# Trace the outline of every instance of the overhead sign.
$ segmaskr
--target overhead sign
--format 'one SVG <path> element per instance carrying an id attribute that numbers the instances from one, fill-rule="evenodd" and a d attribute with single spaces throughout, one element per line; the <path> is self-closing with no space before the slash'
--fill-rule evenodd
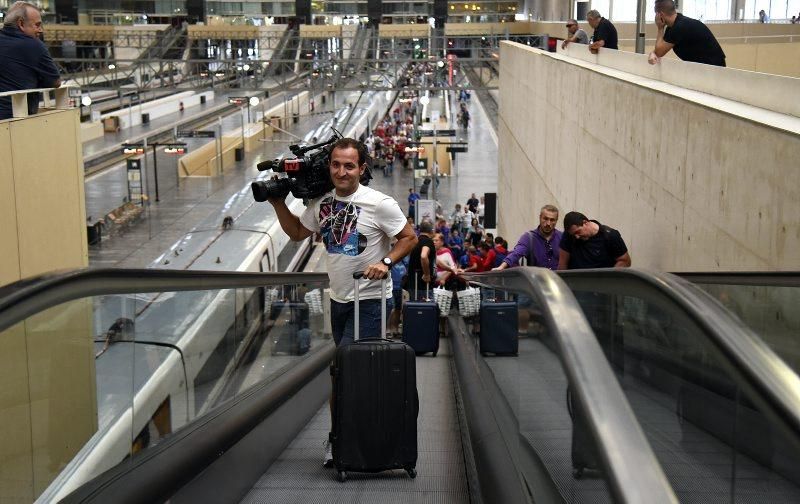
<path id="1" fill-rule="evenodd" d="M 212 130 L 177 130 L 177 137 L 186 138 L 216 138 L 216 132 Z"/>
<path id="2" fill-rule="evenodd" d="M 182 143 L 175 143 L 173 144 L 159 144 L 164 148 L 163 152 L 167 154 L 173 154 L 180 155 L 184 154 L 188 151 L 186 144 Z"/>
<path id="3" fill-rule="evenodd" d="M 437 137 L 442 136 L 456 136 L 456 131 L 453 129 L 443 129 L 439 130 L 419 130 L 420 135 L 424 137 L 437 136 Z"/>
<path id="4" fill-rule="evenodd" d="M 144 148 L 143 144 L 123 144 L 123 154 L 127 155 L 144 154 Z"/>
<path id="5" fill-rule="evenodd" d="M 468 152 L 468 150 L 467 146 L 452 146 L 451 148 L 449 145 L 446 149 L 446 152 L 453 153 L 464 153 Z"/>

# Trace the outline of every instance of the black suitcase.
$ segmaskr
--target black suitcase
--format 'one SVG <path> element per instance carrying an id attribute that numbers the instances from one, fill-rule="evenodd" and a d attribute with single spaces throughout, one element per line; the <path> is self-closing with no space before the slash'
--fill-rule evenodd
<path id="1" fill-rule="evenodd" d="M 588 428 L 584 420 L 585 416 L 579 402 L 574 399 L 570 386 L 568 384 L 567 391 L 567 406 L 572 422 L 572 434 L 571 455 L 573 470 L 573 478 L 580 479 L 586 471 L 595 471 L 599 470 L 599 455 L 597 452 Z"/>
<path id="2" fill-rule="evenodd" d="M 481 303 L 480 310 L 480 353 L 485 354 L 489 353 L 497 355 L 518 355 L 518 306 L 516 301 L 506 301 L 486 300 Z"/>
<path id="3" fill-rule="evenodd" d="M 416 477 L 418 396 L 416 385 L 415 356 L 413 349 L 404 343 L 385 340 L 386 318 L 385 299 L 382 306 L 381 338 L 359 339 L 358 285 L 359 273 L 356 277 L 355 300 L 355 343 L 337 348 L 332 370 L 334 386 L 332 442 L 333 446 L 333 462 L 338 472 L 339 480 L 345 482 L 348 471 L 363 472 L 377 472 L 394 469 L 405 469 L 411 478 Z"/>
<path id="4" fill-rule="evenodd" d="M 274 323 L 269 333 L 273 343 L 271 351 L 272 355 L 303 355 L 309 351 L 311 332 L 309 328 L 309 306 L 306 302 L 286 301 L 277 301 L 272 304 L 270 318 Z"/>
<path id="5" fill-rule="evenodd" d="M 418 300 L 405 302 L 403 306 L 402 315 L 403 326 L 402 335 L 402 341 L 412 347 L 415 353 L 420 354 L 431 352 L 436 356 L 439 348 L 439 308 L 435 301 L 426 296 L 426 300 Z"/>

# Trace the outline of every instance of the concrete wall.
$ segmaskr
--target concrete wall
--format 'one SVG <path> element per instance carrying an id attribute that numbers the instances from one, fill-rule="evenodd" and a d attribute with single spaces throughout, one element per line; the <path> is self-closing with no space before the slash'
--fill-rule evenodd
<path id="1" fill-rule="evenodd" d="M 791 182 L 797 167 L 795 152 L 800 152 L 800 117 L 766 110 L 791 101 L 799 81 L 795 79 L 672 61 L 650 68 L 643 55 L 608 50 L 581 60 L 504 41 L 501 50 L 499 141 L 499 234 L 513 238 L 535 225 L 539 207 L 552 202 L 563 211 L 578 210 L 622 231 L 636 266 L 675 271 L 799 269 L 800 263 L 800 185 Z M 714 95 L 670 83 L 683 82 L 696 88 L 715 89 Z M 759 106 L 736 101 L 742 96 Z"/>

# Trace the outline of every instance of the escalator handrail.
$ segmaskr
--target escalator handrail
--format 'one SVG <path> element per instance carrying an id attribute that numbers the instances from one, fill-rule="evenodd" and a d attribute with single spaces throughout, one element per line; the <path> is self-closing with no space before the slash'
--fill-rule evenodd
<path id="1" fill-rule="evenodd" d="M 800 272 L 794 271 L 776 271 L 774 272 L 677 272 L 672 274 L 698 284 L 733 285 L 775 287 L 800 287 Z"/>
<path id="2" fill-rule="evenodd" d="M 764 401 L 775 415 L 771 416 L 788 431 L 793 439 L 800 440 L 800 378 L 764 341 L 730 313 L 715 299 L 690 281 L 669 273 L 654 272 L 635 268 L 571 271 L 558 272 L 565 277 L 578 275 L 587 278 L 596 277 L 607 285 L 612 278 L 635 278 L 653 286 L 676 303 L 696 323 L 703 329 L 717 348 L 742 376 L 759 401 Z M 747 278 L 747 274 L 740 277 Z"/>
<path id="3" fill-rule="evenodd" d="M 673 503 L 678 501 L 596 338 L 571 290 L 557 274 L 547 269 L 525 267 L 496 272 L 464 275 L 467 280 L 478 285 L 524 293 L 536 300 L 543 311 L 549 333 L 557 343 L 562 364 L 572 387 L 586 414 L 586 424 L 597 441 L 607 470 L 606 474 L 611 491 L 618 502 L 631 502 Z"/>
<path id="4" fill-rule="evenodd" d="M 0 288 L 0 332 L 40 312 L 66 302 L 94 296 L 146 293 L 253 288 L 306 283 L 328 285 L 328 273 L 268 273 L 134 269 L 110 269 L 78 269 L 48 274 L 19 281 Z"/>

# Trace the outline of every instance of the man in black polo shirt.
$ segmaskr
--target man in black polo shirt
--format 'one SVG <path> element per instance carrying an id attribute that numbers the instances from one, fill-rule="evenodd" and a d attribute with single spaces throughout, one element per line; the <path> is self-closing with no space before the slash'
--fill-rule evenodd
<path id="1" fill-rule="evenodd" d="M 676 11 L 674 0 L 656 0 L 655 5 L 655 20 L 658 30 L 655 48 L 650 54 L 648 60 L 649 64 L 655 64 L 672 49 L 681 60 L 726 67 L 725 55 L 720 45 L 708 27 L 700 21 L 684 16 Z"/>
<path id="2" fill-rule="evenodd" d="M 28 89 L 59 87 L 61 83 L 58 70 L 48 52 L 47 48 L 39 38 L 43 32 L 41 16 L 37 7 L 30 3 L 20 1 L 13 4 L 8 10 L 4 19 L 3 27 L 0 31 L 0 92 L 14 91 Z M 13 117 L 10 97 L 2 97 L 0 101 L 0 120 Z M 28 94 L 28 114 L 34 114 L 38 111 L 39 93 Z"/>
<path id="3" fill-rule="evenodd" d="M 593 54 L 597 54 L 600 47 L 618 50 L 618 37 L 616 28 L 611 22 L 601 16 L 598 10 L 590 10 L 587 14 L 587 21 L 594 31 L 589 49 Z"/>
<path id="4" fill-rule="evenodd" d="M 566 214 L 564 218 L 564 231 L 560 244 L 559 264 L 558 269 L 577 269 L 623 267 L 630 267 L 631 259 L 625 243 L 617 230 L 601 224 L 597 221 L 588 219 L 584 214 L 573 211 Z"/>

